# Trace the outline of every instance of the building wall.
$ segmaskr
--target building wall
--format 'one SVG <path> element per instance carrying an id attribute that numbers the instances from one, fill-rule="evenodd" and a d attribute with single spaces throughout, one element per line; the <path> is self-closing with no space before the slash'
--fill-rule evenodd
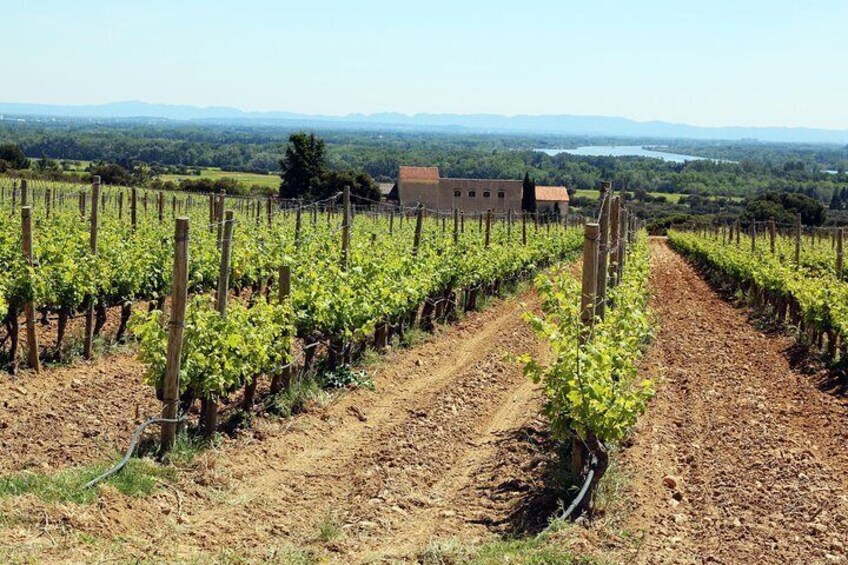
<path id="1" fill-rule="evenodd" d="M 536 206 L 537 212 L 542 213 L 553 212 L 555 208 L 556 202 L 550 201 L 537 201 Z M 562 216 L 566 216 L 568 213 L 569 202 L 559 202 L 560 212 Z"/>
<path id="2" fill-rule="evenodd" d="M 458 179 L 442 178 L 436 183 L 432 181 L 399 181 L 399 196 L 401 205 L 412 206 L 420 202 L 425 208 L 447 211 L 457 208 L 464 211 L 483 212 L 489 209 L 496 211 L 505 211 L 511 209 L 517 212 L 521 210 L 523 183 L 519 180 L 469 179 Z"/>

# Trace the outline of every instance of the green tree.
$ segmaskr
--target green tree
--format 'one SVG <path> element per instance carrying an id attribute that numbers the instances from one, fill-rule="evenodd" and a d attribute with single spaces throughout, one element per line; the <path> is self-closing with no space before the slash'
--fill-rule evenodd
<path id="1" fill-rule="evenodd" d="M 12 143 L 9 143 L 0 145 L 0 161 L 5 161 L 9 169 L 28 169 L 30 166 L 30 162 L 19 145 Z"/>
<path id="2" fill-rule="evenodd" d="M 322 176 L 320 186 L 320 192 L 313 195 L 317 198 L 327 198 L 342 191 L 346 185 L 351 188 L 351 195 L 358 196 L 379 202 L 381 195 L 378 186 L 368 174 L 363 172 L 358 174 L 349 170 L 344 171 L 335 171 L 326 173 Z"/>
<path id="3" fill-rule="evenodd" d="M 103 163 L 101 162 L 91 167 L 90 172 L 92 176 L 96 175 L 100 176 L 102 183 L 108 185 L 121 185 L 125 186 L 133 184 L 133 179 L 130 173 L 123 167 L 115 163 Z"/>
<path id="4" fill-rule="evenodd" d="M 535 186 L 535 182 L 530 178 L 529 173 L 526 173 L 523 181 L 522 202 L 522 210 L 526 212 L 536 212 Z"/>
<path id="5" fill-rule="evenodd" d="M 822 203 L 803 194 L 788 192 L 771 192 L 748 200 L 742 216 L 743 221 L 765 221 L 772 217 L 779 223 L 794 223 L 797 212 L 801 214 L 801 220 L 804 225 L 819 226 L 823 224 L 826 218 L 826 208 Z"/>
<path id="6" fill-rule="evenodd" d="M 280 188 L 280 198 L 297 198 L 314 199 L 316 195 L 321 193 L 321 180 L 327 171 L 325 142 L 313 133 L 298 132 L 290 135 L 284 158 L 279 161 L 282 181 Z"/>

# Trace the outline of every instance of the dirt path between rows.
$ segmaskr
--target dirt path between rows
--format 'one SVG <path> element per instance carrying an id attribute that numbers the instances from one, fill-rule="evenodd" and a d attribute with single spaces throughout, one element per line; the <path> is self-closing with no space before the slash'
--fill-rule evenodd
<path id="1" fill-rule="evenodd" d="M 519 366 L 504 353 L 546 352 L 522 318 L 522 311 L 539 306 L 534 292 L 527 291 L 444 328 L 416 348 L 389 353 L 374 375 L 376 391 L 358 390 L 288 421 L 259 420 L 251 432 L 204 455 L 190 468 L 181 471 L 178 485 L 142 499 L 129 499 L 107 489 L 97 507 L 64 509 L 44 505 L 33 499 L 18 500 L 15 508 L 0 508 L 16 526 L 0 531 L 0 545 L 17 545 L 43 560 L 76 562 L 115 557 L 169 562 L 226 555 L 259 560 L 287 547 L 307 548 L 313 555 L 345 563 L 412 557 L 433 539 L 453 537 L 466 541 L 518 528 L 540 518 L 523 505 L 546 457 L 534 452 L 546 426 L 538 420 L 542 393 L 523 376 Z M 78 542 L 82 534 L 102 541 L 88 545 Z"/>
<path id="2" fill-rule="evenodd" d="M 622 468 L 631 482 L 625 495 L 633 511 L 625 528 L 645 536 L 634 562 L 655 564 L 678 563 L 814 564 L 848 562 L 848 407 L 844 398 L 832 396 L 816 388 L 815 380 L 792 369 L 786 357 L 794 342 L 786 336 L 766 335 L 756 329 L 745 313 L 719 297 L 687 262 L 669 248 L 663 239 L 651 243 L 653 306 L 662 327 L 646 359 L 646 372 L 663 377 L 657 396 L 636 431 L 633 445 L 620 455 Z M 632 547 L 621 560 L 633 559 Z"/>

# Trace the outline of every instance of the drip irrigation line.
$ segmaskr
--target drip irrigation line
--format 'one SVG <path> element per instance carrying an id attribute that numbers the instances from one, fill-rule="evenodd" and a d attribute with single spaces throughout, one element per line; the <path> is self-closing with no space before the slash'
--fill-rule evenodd
<path id="1" fill-rule="evenodd" d="M 178 418 L 174 419 L 159 418 L 155 417 L 149 419 L 137 427 L 131 437 L 129 446 L 122 460 L 112 467 L 84 485 L 84 489 L 89 489 L 99 482 L 118 472 L 128 463 L 134 452 L 141 435 L 146 428 L 152 424 L 171 423 L 177 424 L 185 420 L 186 416 L 184 415 Z"/>

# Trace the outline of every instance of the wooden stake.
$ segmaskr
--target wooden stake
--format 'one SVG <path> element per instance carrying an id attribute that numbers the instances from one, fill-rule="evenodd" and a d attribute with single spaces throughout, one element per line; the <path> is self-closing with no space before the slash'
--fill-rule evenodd
<path id="1" fill-rule="evenodd" d="M 97 246 L 99 219 L 99 212 L 101 185 L 100 177 L 95 175 L 92 180 L 92 205 L 90 223 L 90 251 L 92 255 L 97 255 Z M 95 296 L 89 296 L 85 316 L 84 358 L 88 360 L 93 359 L 93 354 L 92 347 L 93 343 Z"/>
<path id="2" fill-rule="evenodd" d="M 614 286 L 618 283 L 619 265 L 619 248 L 621 227 L 620 226 L 621 214 L 620 197 L 616 195 L 612 197 L 611 205 L 610 224 L 610 259 L 608 267 L 608 271 L 611 285 Z"/>
<path id="3" fill-rule="evenodd" d="M 272 377 L 271 388 L 271 393 L 275 394 L 283 390 L 288 390 L 291 383 L 291 377 L 293 373 L 293 359 L 289 361 L 286 367 L 282 369 Z M 284 265 L 279 268 L 279 279 L 278 300 L 281 305 L 289 299 L 291 292 L 291 269 L 289 265 Z M 291 358 L 291 348 L 289 345 L 289 353 Z"/>
<path id="4" fill-rule="evenodd" d="M 596 314 L 602 321 L 605 316 L 605 312 L 607 288 L 607 270 L 610 236 L 609 232 L 611 201 L 611 182 L 605 181 L 601 183 L 601 195 L 600 193 L 601 204 L 599 228 L 600 232 L 598 263 L 597 288 L 597 299 Z"/>
<path id="5" fill-rule="evenodd" d="M 774 217 L 771 217 L 768 222 L 769 237 L 770 243 L 770 253 L 775 255 L 776 249 L 776 228 L 775 221 Z"/>
<path id="6" fill-rule="evenodd" d="M 485 230 L 485 246 L 487 249 L 490 245 L 490 238 L 492 215 L 492 210 L 488 209 L 486 213 Z"/>
<path id="7" fill-rule="evenodd" d="M 343 271 L 347 271 L 349 264 L 349 256 L 351 217 L 350 194 L 350 186 L 345 186 L 343 190 L 343 213 L 344 215 L 342 229 L 342 254 L 341 259 Z"/>
<path id="8" fill-rule="evenodd" d="M 131 226 L 133 231 L 135 231 L 137 226 L 138 210 L 138 194 L 137 190 L 134 186 L 131 190 L 130 206 L 131 222 Z"/>
<path id="9" fill-rule="evenodd" d="M 795 253 L 794 260 L 796 267 L 800 268 L 800 259 L 801 237 L 802 228 L 801 221 L 801 214 L 797 212 L 796 216 L 795 229 Z"/>
<path id="10" fill-rule="evenodd" d="M 36 373 L 40 373 L 41 369 L 39 358 L 39 348 L 35 325 L 35 308 L 31 299 L 24 304 L 26 323 L 28 354 L 28 364 Z M 21 210 L 22 230 L 22 240 L 23 252 L 28 265 L 31 269 L 33 265 L 32 207 L 24 206 Z"/>
<path id="11" fill-rule="evenodd" d="M 525 245 L 527 244 L 527 213 L 525 210 L 522 214 L 522 244 Z"/>
<path id="12" fill-rule="evenodd" d="M 163 387 L 163 402 L 162 419 L 176 420 L 178 416 L 179 398 L 179 379 L 183 334 L 187 299 L 189 218 L 182 217 L 175 220 L 175 251 L 173 272 L 172 295 L 165 371 Z M 165 422 L 160 425 L 161 434 L 160 439 L 162 452 L 168 452 L 174 445 L 177 427 L 177 422 Z"/>
<path id="13" fill-rule="evenodd" d="M 413 256 L 416 256 L 419 248 L 423 221 L 423 207 L 420 203 L 417 208 L 416 217 L 416 223 L 414 235 L 413 249 L 412 252 Z"/>
<path id="14" fill-rule="evenodd" d="M 590 336 L 594 324 L 597 301 L 598 252 L 600 231 L 600 226 L 596 223 L 586 223 L 584 233 L 581 310 L 581 321 L 582 329 L 580 333 L 580 345 L 585 344 Z"/>

